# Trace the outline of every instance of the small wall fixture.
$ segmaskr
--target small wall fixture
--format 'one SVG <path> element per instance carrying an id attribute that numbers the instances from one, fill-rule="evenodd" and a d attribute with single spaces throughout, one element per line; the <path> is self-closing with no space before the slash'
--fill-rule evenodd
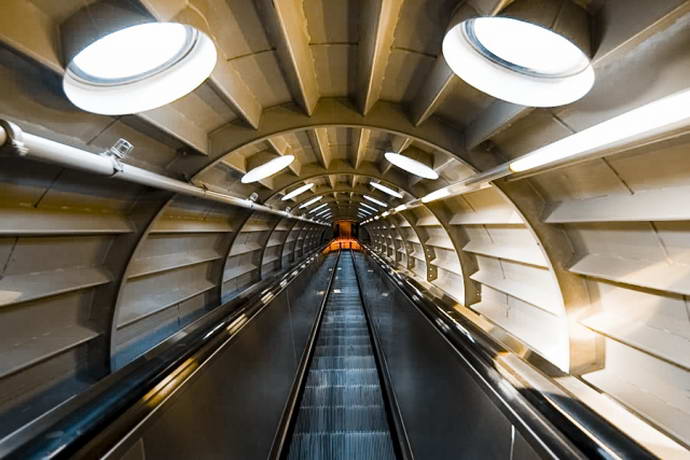
<path id="1" fill-rule="evenodd" d="M 72 103 L 86 111 L 108 115 L 121 115 L 142 112 L 163 106 L 191 92 L 208 78 L 215 66 L 217 57 L 215 45 L 207 35 L 188 25 L 173 23 L 159 23 L 142 8 L 133 2 L 121 2 L 102 0 L 81 9 L 61 25 L 61 36 L 66 69 L 63 79 L 63 90 Z"/>
<path id="2" fill-rule="evenodd" d="M 589 37 L 588 17 L 585 12 L 574 5 L 560 8 L 560 1 L 517 0 L 502 12 L 500 17 L 480 17 L 467 19 L 452 26 L 445 35 L 442 45 L 442 51 L 446 61 L 455 74 L 472 86 L 494 97 L 516 104 L 535 107 L 554 107 L 574 102 L 588 93 L 594 84 L 595 74 L 588 57 Z M 569 38 L 552 28 L 552 24 L 570 24 Z"/>

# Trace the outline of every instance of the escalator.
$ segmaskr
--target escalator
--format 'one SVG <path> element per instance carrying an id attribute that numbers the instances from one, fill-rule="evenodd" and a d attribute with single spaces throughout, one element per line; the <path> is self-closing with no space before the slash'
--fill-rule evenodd
<path id="1" fill-rule="evenodd" d="M 209 459 L 224 458 L 248 460 L 285 459 L 427 459 L 485 458 L 513 460 L 582 458 L 654 458 L 643 447 L 522 361 L 510 360 L 510 352 L 470 323 L 453 314 L 453 304 L 422 292 L 423 287 L 393 270 L 366 249 L 310 253 L 296 269 L 268 280 L 246 296 L 218 307 L 214 317 L 196 322 L 121 370 L 0 441 L 0 459 L 52 458 L 125 460 Z"/>
<path id="2" fill-rule="evenodd" d="M 352 257 L 350 251 L 344 251 L 339 260 L 336 273 L 326 303 L 297 413 L 287 456 L 288 460 L 319 459 L 392 459 L 396 457 L 381 386 L 381 381 L 364 312 Z"/>

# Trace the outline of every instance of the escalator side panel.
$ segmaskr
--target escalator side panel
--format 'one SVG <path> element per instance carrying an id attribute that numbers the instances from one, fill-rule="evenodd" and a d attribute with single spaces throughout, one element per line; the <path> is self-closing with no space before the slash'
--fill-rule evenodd
<path id="1" fill-rule="evenodd" d="M 392 388 L 399 408 L 414 457 L 421 459 L 490 458 L 494 459 L 537 458 L 535 454 L 525 442 L 518 453 L 514 450 L 513 440 L 515 435 L 511 424 L 479 386 L 452 348 L 408 299 L 391 281 L 380 274 L 375 264 L 359 253 L 355 257 L 365 304 L 385 358 Z"/>
<path id="2" fill-rule="evenodd" d="M 336 257 L 329 256 L 316 272 L 306 273 L 291 285 L 291 289 L 284 291 L 272 300 L 270 305 L 249 324 L 179 391 L 168 401 L 158 418 L 150 421 L 144 429 L 128 440 L 130 444 L 142 441 L 146 460 L 157 459 L 186 458 L 264 459 L 268 456 L 309 335 L 314 324 Z M 142 450 L 141 444 L 135 445 L 131 449 Z"/>

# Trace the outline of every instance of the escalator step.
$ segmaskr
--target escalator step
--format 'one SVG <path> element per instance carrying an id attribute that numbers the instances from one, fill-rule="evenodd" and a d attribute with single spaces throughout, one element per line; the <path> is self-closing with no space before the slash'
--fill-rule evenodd
<path id="1" fill-rule="evenodd" d="M 302 406 L 296 423 L 295 432 L 302 433 L 352 431 L 358 432 L 363 431 L 384 431 L 388 428 L 384 410 L 381 404 L 375 406 Z"/>
<path id="2" fill-rule="evenodd" d="M 306 386 L 303 395 L 302 404 L 305 406 L 317 406 L 332 405 L 336 406 L 347 405 L 378 405 L 382 404 L 382 396 L 380 388 L 378 384 L 367 384 L 363 385 L 319 386 Z"/>
<path id="3" fill-rule="evenodd" d="M 372 351 L 371 347 L 368 345 L 317 345 L 315 348 L 315 356 L 336 356 L 341 355 L 345 356 L 352 355 L 371 355 Z"/>
<path id="4" fill-rule="evenodd" d="M 359 345 L 366 346 L 370 345 L 370 338 L 366 335 L 334 335 L 330 336 L 323 336 L 318 339 L 318 344 L 322 346 L 329 345 L 338 345 L 342 346 L 349 345 Z"/>
<path id="5" fill-rule="evenodd" d="M 328 370 L 321 370 L 315 369 L 309 371 L 307 379 L 307 385 L 319 386 L 340 385 L 374 384 L 378 384 L 379 381 L 376 369 L 350 369 Z"/>
<path id="6" fill-rule="evenodd" d="M 332 327 L 326 328 L 322 328 L 320 332 L 320 337 L 339 336 L 343 335 L 347 336 L 352 335 L 364 335 L 368 337 L 369 332 L 366 326 L 356 326 L 358 327 L 342 328 Z"/>
<path id="7" fill-rule="evenodd" d="M 389 432 L 380 432 L 336 433 L 312 433 L 296 434 L 293 438 L 289 459 L 346 459 L 369 460 L 395 460 Z"/>
<path id="8" fill-rule="evenodd" d="M 376 364 L 373 356 L 319 356 L 313 358 L 312 365 L 312 369 L 341 369 L 345 368 L 366 369 L 376 369 Z"/>

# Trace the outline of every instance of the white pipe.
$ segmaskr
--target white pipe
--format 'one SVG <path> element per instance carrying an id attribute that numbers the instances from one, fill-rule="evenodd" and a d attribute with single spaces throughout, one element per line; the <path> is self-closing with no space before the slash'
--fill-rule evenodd
<path id="1" fill-rule="evenodd" d="M 313 223 L 324 225 L 313 220 L 298 216 L 244 199 L 212 191 L 181 181 L 151 172 L 145 169 L 119 162 L 112 156 L 96 154 L 24 132 L 14 124 L 5 122 L 0 128 L 0 147 L 4 146 L 11 140 L 15 142 L 14 148 L 10 149 L 14 154 L 35 160 L 53 163 L 66 167 L 118 179 L 180 194 L 223 203 L 235 206 Z"/>
<path id="2" fill-rule="evenodd" d="M 414 207 L 439 199 L 445 199 L 475 190 L 499 179 L 518 180 L 580 162 L 600 158 L 654 142 L 658 142 L 687 134 L 690 126 L 690 89 L 685 89 L 612 118 L 573 134 L 484 172 L 472 176 L 437 190 L 420 199 L 416 199 L 406 203 L 406 209 Z"/>
<path id="3" fill-rule="evenodd" d="M 101 175 L 111 176 L 115 174 L 115 163 L 109 157 L 97 155 L 92 153 L 20 131 L 21 136 L 15 139 L 21 142 L 28 149 L 27 153 L 20 154 L 25 157 L 40 161 L 56 163 L 69 168 L 79 169 Z"/>

